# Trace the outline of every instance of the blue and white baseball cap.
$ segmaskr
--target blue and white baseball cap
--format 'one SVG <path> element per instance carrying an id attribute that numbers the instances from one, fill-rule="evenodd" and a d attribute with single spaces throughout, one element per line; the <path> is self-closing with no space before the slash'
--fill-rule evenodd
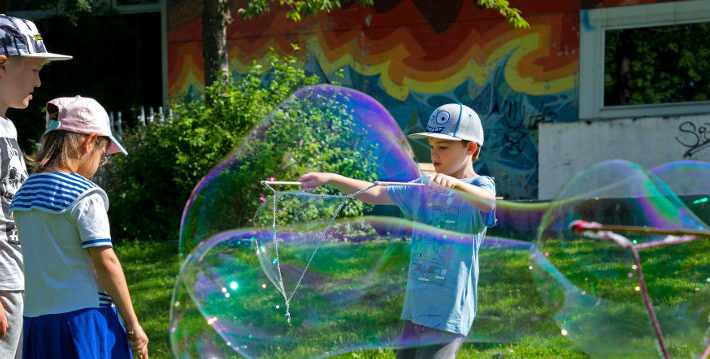
<path id="1" fill-rule="evenodd" d="M 439 107 L 432 112 L 426 127 L 426 132 L 421 132 L 410 134 L 409 138 L 420 139 L 430 137 L 451 140 L 462 140 L 471 141 L 481 146 L 483 145 L 484 137 L 482 126 L 480 119 L 474 110 L 460 103 L 451 103 Z"/>
<path id="2" fill-rule="evenodd" d="M 37 28 L 33 22 L 28 20 L 0 14 L 0 55 L 11 56 L 17 56 L 39 58 L 44 58 L 53 61 L 70 60 L 72 56 L 48 52 L 45 46 L 42 38 Z"/>

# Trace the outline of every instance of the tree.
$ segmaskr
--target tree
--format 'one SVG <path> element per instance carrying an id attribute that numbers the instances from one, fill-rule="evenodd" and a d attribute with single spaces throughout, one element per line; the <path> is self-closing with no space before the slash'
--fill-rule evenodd
<path id="1" fill-rule="evenodd" d="M 205 86 L 209 86 L 216 80 L 218 73 L 229 72 L 227 54 L 226 27 L 231 21 L 229 5 L 229 0 L 205 0 L 203 11 L 203 37 L 204 45 L 203 52 L 204 60 Z M 333 9 L 345 5 L 339 0 L 248 0 L 245 7 L 239 8 L 238 12 L 243 19 L 249 19 L 267 13 L 273 4 L 277 4 L 288 9 L 286 17 L 295 22 L 301 21 L 303 18 L 323 12 L 329 12 Z M 508 0 L 476 0 L 480 7 L 493 9 L 499 12 L 510 23 L 516 28 L 526 29 L 530 27 L 529 23 L 524 20 L 519 9 L 511 8 Z M 357 2 L 364 6 L 372 5 L 375 0 L 345 0 L 349 3 Z"/>
<path id="2" fill-rule="evenodd" d="M 226 34 L 227 26 L 231 21 L 229 0 L 206 0 L 204 4 L 202 18 L 202 25 L 204 72 L 205 86 L 210 87 L 221 74 L 229 72 L 228 59 L 228 52 Z"/>

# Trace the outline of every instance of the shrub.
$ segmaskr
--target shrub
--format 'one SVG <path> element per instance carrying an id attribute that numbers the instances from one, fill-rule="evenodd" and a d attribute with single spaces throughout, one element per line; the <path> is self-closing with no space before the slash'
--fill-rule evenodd
<path id="1" fill-rule="evenodd" d="M 207 97 L 211 99 L 209 107 L 202 98 L 173 105 L 173 120 L 169 123 L 156 123 L 133 129 L 124 134 L 123 143 L 129 153 L 128 157 L 116 156 L 101 175 L 101 183 L 107 190 L 111 203 L 110 214 L 115 237 L 127 239 L 177 239 L 182 210 L 193 188 L 204 175 L 234 149 L 245 135 L 274 108 L 299 88 L 317 83 L 318 79 L 297 68 L 295 57 L 271 55 L 270 68 L 267 72 L 261 65 L 254 64 L 246 75 L 230 79 L 224 78 L 205 90 Z"/>
<path id="2" fill-rule="evenodd" d="M 371 129 L 359 126 L 352 112 L 349 92 L 336 87 L 313 86 L 303 89 L 277 109 L 246 138 L 234 154 L 202 183 L 191 199 L 191 203 L 184 216 L 181 240 L 183 253 L 199 242 L 221 232 L 245 225 L 270 227 L 273 219 L 273 202 L 269 201 L 263 204 L 264 208 L 258 208 L 273 192 L 259 184 L 261 180 L 273 177 L 280 180 L 295 180 L 302 174 L 313 171 L 335 172 L 350 177 L 372 181 L 378 178 L 378 156 L 379 144 L 371 139 Z M 316 226 L 331 219 L 342 199 L 329 197 L 315 197 L 301 193 L 279 194 L 276 215 L 280 229 L 286 230 L 287 225 L 307 225 L 300 230 Z M 338 217 L 359 216 L 372 207 L 360 201 L 351 200 L 345 202 Z M 319 187 L 314 191 L 320 194 L 342 194 L 333 188 Z"/>

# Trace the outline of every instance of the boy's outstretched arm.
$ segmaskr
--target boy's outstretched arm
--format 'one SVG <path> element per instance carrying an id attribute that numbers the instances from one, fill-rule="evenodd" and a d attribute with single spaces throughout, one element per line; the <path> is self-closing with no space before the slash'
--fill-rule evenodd
<path id="1" fill-rule="evenodd" d="M 311 189 L 323 185 L 330 185 L 347 194 L 351 194 L 369 187 L 373 185 L 371 182 L 354 179 L 333 173 L 323 173 L 313 172 L 302 176 L 297 180 L 301 182 L 304 189 Z M 376 186 L 354 197 L 366 203 L 377 205 L 395 205 L 384 186 Z"/>
<path id="2" fill-rule="evenodd" d="M 472 205 L 483 212 L 489 212 L 495 209 L 496 205 L 495 195 L 488 191 L 478 186 L 475 186 L 460 180 L 454 177 L 449 176 L 442 173 L 436 173 L 434 174 L 428 175 L 431 181 L 440 185 L 443 187 L 457 190 L 466 193 L 463 198 Z"/>

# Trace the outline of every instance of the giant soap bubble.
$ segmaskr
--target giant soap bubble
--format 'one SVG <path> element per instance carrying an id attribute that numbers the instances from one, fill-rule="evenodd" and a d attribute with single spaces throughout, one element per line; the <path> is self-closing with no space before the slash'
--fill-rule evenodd
<path id="1" fill-rule="evenodd" d="M 408 271 L 413 230 L 426 233 L 431 239 L 447 245 L 475 245 L 471 235 L 411 222 L 391 206 L 368 206 L 326 186 L 308 193 L 287 185 L 262 184 L 261 180 L 292 181 L 308 171 L 329 171 L 368 181 L 410 181 L 421 176 L 404 135 L 387 111 L 371 97 L 353 90 L 324 85 L 302 89 L 272 112 L 242 141 L 236 150 L 200 181 L 184 209 L 179 250 L 184 260 L 174 294 L 171 311 L 171 346 L 179 358 L 239 357 L 256 358 L 322 358 L 360 350 L 390 350 L 422 344 L 401 337 L 401 312 Z M 552 346 L 546 353 L 569 353 L 599 357 L 658 357 L 662 352 L 657 333 L 663 334 L 665 352 L 674 357 L 699 357 L 707 344 L 710 267 L 710 243 L 703 239 L 655 247 L 668 241 L 667 235 L 644 234 L 626 235 L 638 252 L 640 268 L 631 250 L 602 237 L 595 239 L 571 233 L 568 226 L 576 220 L 660 229 L 707 230 L 710 166 L 688 161 L 660 166 L 649 171 L 626 161 L 610 161 L 576 175 L 550 203 L 498 202 L 499 227 L 491 231 L 481 247 L 478 311 L 467 341 Z M 649 311 L 641 287 L 648 288 Z M 645 286 L 638 280 L 645 275 Z"/>
<path id="2" fill-rule="evenodd" d="M 179 248 L 184 259 L 175 291 L 171 313 L 171 343 L 175 354 L 182 358 L 223 357 L 309 358 L 326 357 L 357 350 L 401 348 L 416 344 L 400 337 L 402 323 L 400 317 L 409 264 L 411 233 L 415 229 L 442 243 L 473 246 L 471 235 L 431 227 L 402 218 L 395 207 L 370 207 L 326 187 L 310 193 L 302 192 L 299 188 L 261 185 L 261 180 L 292 181 L 309 171 L 329 171 L 368 181 L 408 181 L 421 176 L 405 137 L 387 111 L 372 98 L 353 90 L 324 85 L 302 89 L 269 115 L 243 140 L 238 149 L 207 175 L 197 186 L 184 211 Z M 489 238 L 484 243 L 480 256 L 479 308 L 468 341 L 508 342 L 537 332 L 545 314 L 540 312 L 540 300 L 528 300 L 535 289 L 527 260 L 530 243 L 502 238 Z M 512 313 L 503 312 L 495 301 L 514 302 L 519 311 Z"/>
<path id="3" fill-rule="evenodd" d="M 685 160 L 665 164 L 654 168 L 648 171 L 656 176 L 662 181 L 675 193 L 681 195 L 681 199 L 688 207 L 692 211 L 706 223 L 710 223 L 710 180 L 708 179 L 710 175 L 710 163 Z"/>
<path id="4" fill-rule="evenodd" d="M 708 269 L 710 240 L 701 238 L 682 242 L 683 238 L 651 233 L 630 234 L 616 243 L 608 239 L 618 238 L 618 232 L 606 232 L 606 237 L 600 235 L 597 239 L 579 236 L 568 227 L 576 220 L 592 221 L 608 225 L 674 230 L 708 230 L 707 225 L 670 188 L 683 192 L 691 188 L 694 195 L 710 193 L 707 167 L 684 164 L 667 166 L 656 169 L 657 176 L 630 162 L 617 160 L 601 163 L 579 174 L 560 190 L 544 217 L 539 230 L 537 246 L 530 257 L 536 265 L 535 274 L 542 297 L 556 311 L 555 320 L 560 325 L 562 334 L 568 337 L 586 353 L 600 358 L 621 357 L 645 358 L 666 355 L 673 357 L 699 356 L 706 347 L 710 316 L 710 294 L 707 286 L 710 276 Z M 644 282 L 639 279 L 643 275 L 649 296 L 644 299 Z M 635 246 L 640 262 L 635 261 L 631 246 Z M 682 240 L 680 244 L 664 245 L 673 240 Z M 700 177 L 687 176 L 690 171 Z"/>

